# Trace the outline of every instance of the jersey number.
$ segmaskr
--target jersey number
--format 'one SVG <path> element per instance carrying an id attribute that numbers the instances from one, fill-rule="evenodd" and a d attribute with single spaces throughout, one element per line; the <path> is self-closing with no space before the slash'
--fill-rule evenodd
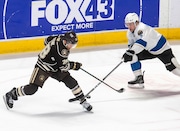
<path id="1" fill-rule="evenodd" d="M 52 39 L 40 53 L 39 55 L 41 59 L 44 59 L 50 51 L 51 50 L 51 46 L 56 44 L 55 43 L 56 38 L 55 38 L 53 39 Z"/>

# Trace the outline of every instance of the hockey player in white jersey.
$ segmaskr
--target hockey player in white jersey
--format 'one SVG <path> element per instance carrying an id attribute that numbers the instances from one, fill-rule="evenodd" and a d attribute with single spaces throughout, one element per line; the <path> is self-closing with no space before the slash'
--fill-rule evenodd
<path id="1" fill-rule="evenodd" d="M 144 81 L 143 74 L 141 68 L 141 62 L 139 61 L 143 60 L 155 58 L 159 58 L 164 64 L 167 70 L 171 72 L 176 75 L 180 76 L 180 66 L 177 61 L 168 42 L 164 36 L 148 25 L 144 24 L 144 23 L 139 21 L 139 16 L 135 13 L 128 13 L 125 18 L 125 25 L 128 29 L 127 33 L 128 43 L 128 49 L 124 54 L 123 56 L 124 62 L 130 62 L 131 66 L 131 68 L 135 76 L 134 80 L 128 82 L 128 87 L 135 88 L 144 88 Z"/>

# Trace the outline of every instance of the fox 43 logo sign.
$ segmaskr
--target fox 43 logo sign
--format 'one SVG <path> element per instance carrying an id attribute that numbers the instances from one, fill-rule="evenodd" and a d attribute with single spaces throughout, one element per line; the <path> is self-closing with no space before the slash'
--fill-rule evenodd
<path id="1" fill-rule="evenodd" d="M 114 1 L 116 0 L 35 0 L 37 1 L 32 1 L 31 6 L 31 26 L 38 26 L 41 24 L 39 23 L 40 19 L 46 19 L 48 22 L 49 23 L 53 25 L 68 24 L 73 23 L 75 20 L 77 24 L 78 23 L 83 23 L 89 22 L 100 21 L 113 20 L 114 18 Z"/>

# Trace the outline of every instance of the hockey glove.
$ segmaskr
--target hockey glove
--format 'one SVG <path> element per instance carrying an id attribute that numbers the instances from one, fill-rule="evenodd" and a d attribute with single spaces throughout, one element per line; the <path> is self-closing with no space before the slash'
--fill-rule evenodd
<path id="1" fill-rule="evenodd" d="M 136 53 L 132 50 L 127 50 L 124 54 L 123 56 L 124 62 L 132 61 L 133 55 Z"/>
<path id="2" fill-rule="evenodd" d="M 82 65 L 81 63 L 77 62 L 70 62 L 70 69 L 75 70 L 79 70 Z"/>

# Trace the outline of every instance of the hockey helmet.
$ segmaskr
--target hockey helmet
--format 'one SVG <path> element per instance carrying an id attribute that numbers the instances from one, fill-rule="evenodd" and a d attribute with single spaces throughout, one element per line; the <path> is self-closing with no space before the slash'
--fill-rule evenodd
<path id="1" fill-rule="evenodd" d="M 63 39 L 67 41 L 67 42 L 71 42 L 73 44 L 77 44 L 78 40 L 76 33 L 74 31 L 70 31 L 66 33 L 65 32 Z"/>
<path id="2" fill-rule="evenodd" d="M 125 25 L 127 28 L 127 24 L 130 23 L 134 23 L 140 20 L 139 19 L 139 18 L 137 14 L 135 13 L 128 13 L 125 18 Z"/>

